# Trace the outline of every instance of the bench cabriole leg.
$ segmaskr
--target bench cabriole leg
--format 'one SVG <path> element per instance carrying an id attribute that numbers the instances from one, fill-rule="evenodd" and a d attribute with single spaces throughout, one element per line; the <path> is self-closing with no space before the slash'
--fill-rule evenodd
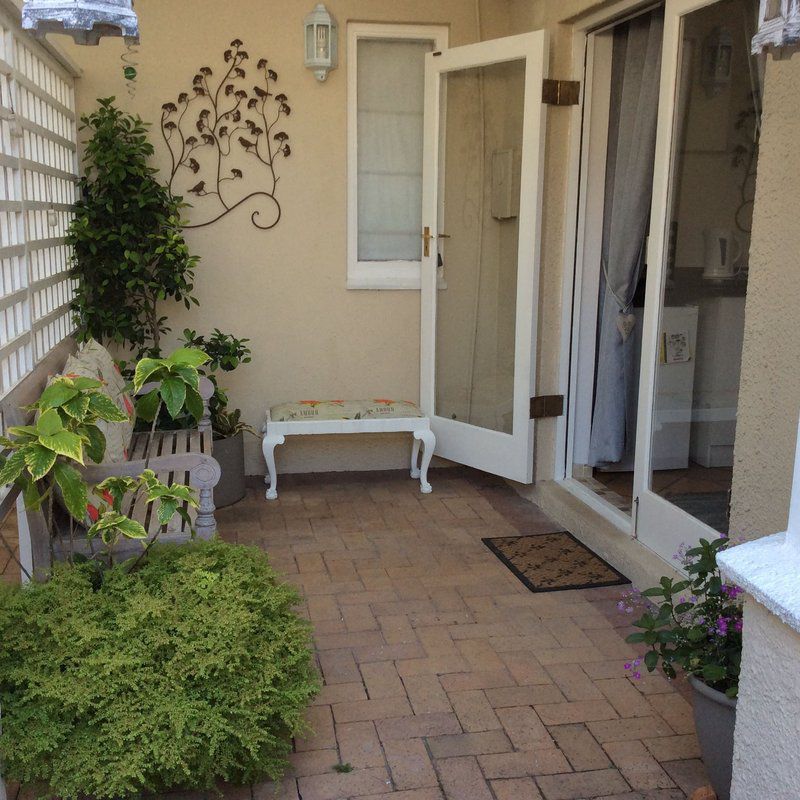
<path id="1" fill-rule="evenodd" d="M 436 437 L 431 430 L 414 431 L 414 436 L 415 440 L 421 441 L 423 446 L 422 460 L 420 468 L 420 488 L 422 493 L 427 494 L 432 492 L 432 488 L 428 480 L 428 470 L 435 448 Z"/>
<path id="2" fill-rule="evenodd" d="M 268 473 L 267 478 L 269 483 L 269 487 L 266 492 L 266 500 L 277 500 L 277 472 L 274 451 L 276 446 L 284 444 L 286 436 L 278 434 L 265 434 L 262 443 L 262 448 L 267 467 Z"/>
<path id="3" fill-rule="evenodd" d="M 419 459 L 421 440 L 414 434 L 412 450 L 410 476 L 414 479 L 420 478 Z"/>

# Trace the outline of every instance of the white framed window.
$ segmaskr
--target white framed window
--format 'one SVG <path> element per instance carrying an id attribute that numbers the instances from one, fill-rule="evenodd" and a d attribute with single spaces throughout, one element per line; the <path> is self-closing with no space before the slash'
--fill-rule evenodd
<path id="1" fill-rule="evenodd" d="M 348 28 L 348 258 L 347 287 L 351 289 L 419 289 L 422 247 L 421 225 L 424 94 L 424 61 L 426 53 L 446 49 L 448 45 L 447 26 L 358 23 L 349 23 Z"/>
<path id="2" fill-rule="evenodd" d="M 74 77 L 20 26 L 18 19 L 0 11 L 0 397 L 5 395 L 74 329 L 69 305 L 74 295 L 74 281 L 68 275 L 70 251 L 63 238 L 74 215 L 73 206 L 76 199 L 77 158 Z"/>

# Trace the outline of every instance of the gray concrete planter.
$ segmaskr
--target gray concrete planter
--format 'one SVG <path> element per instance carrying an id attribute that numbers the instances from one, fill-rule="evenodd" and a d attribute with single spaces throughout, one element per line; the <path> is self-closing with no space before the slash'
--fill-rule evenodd
<path id="1" fill-rule="evenodd" d="M 231 437 L 215 439 L 213 443 L 213 455 L 221 468 L 221 477 L 214 490 L 214 503 L 217 508 L 221 508 L 237 502 L 243 498 L 246 491 L 244 469 L 244 461 L 243 432 L 240 432 Z"/>
<path id="2" fill-rule="evenodd" d="M 736 700 L 729 698 L 725 694 L 711 688 L 695 677 L 690 675 L 689 682 L 693 690 L 693 703 L 695 723 L 702 756 L 713 788 L 719 800 L 729 800 L 732 774 L 732 765 L 734 745 L 734 733 L 736 713 Z"/>

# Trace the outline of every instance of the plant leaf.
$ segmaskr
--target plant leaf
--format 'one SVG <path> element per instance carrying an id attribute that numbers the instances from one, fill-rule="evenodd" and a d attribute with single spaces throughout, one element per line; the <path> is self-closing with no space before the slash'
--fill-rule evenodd
<path id="1" fill-rule="evenodd" d="M 50 436 L 61 432 L 64 428 L 63 423 L 59 414 L 56 410 L 51 408 L 42 413 L 35 425 L 38 436 Z"/>
<path id="2" fill-rule="evenodd" d="M 106 449 L 106 438 L 103 432 L 95 425 L 88 425 L 84 428 L 88 441 L 85 446 L 87 455 L 94 463 L 99 464 L 103 461 Z"/>
<path id="3" fill-rule="evenodd" d="M 7 459 L 3 458 L 2 465 L 2 469 L 0 469 L 0 487 L 14 482 L 22 473 L 26 465 L 25 452 L 25 448 L 13 452 Z"/>
<path id="4" fill-rule="evenodd" d="M 44 390 L 37 404 L 42 411 L 62 406 L 67 402 L 78 395 L 78 390 L 69 386 L 62 382 L 54 382 Z"/>
<path id="5" fill-rule="evenodd" d="M 158 510 L 158 518 L 161 525 L 166 525 L 174 516 L 177 510 L 179 504 L 176 499 L 165 499 L 167 498 L 161 500 Z"/>
<path id="6" fill-rule="evenodd" d="M 183 408 L 187 392 L 187 386 L 181 378 L 172 376 L 166 378 L 161 382 L 160 393 L 169 414 L 174 419 L 178 417 Z"/>
<path id="7" fill-rule="evenodd" d="M 83 456 L 83 444 L 81 438 L 76 434 L 66 430 L 62 430 L 57 433 L 52 435 L 40 435 L 39 441 L 43 446 L 82 464 L 84 463 Z"/>
<path id="8" fill-rule="evenodd" d="M 128 421 L 128 417 L 114 402 L 109 396 L 102 392 L 98 392 L 90 395 L 90 409 L 96 416 L 105 421 L 112 422 L 124 422 Z"/>
<path id="9" fill-rule="evenodd" d="M 117 527 L 124 536 L 131 539 L 146 539 L 148 534 L 145 528 L 140 523 L 126 517 L 123 517 L 123 519 L 119 521 Z"/>
<path id="10" fill-rule="evenodd" d="M 87 493 L 87 487 L 80 474 L 74 467 L 63 462 L 57 462 L 54 468 L 54 476 L 61 490 L 67 510 L 76 520 L 81 521 L 85 518 L 88 500 Z"/>
<path id="11" fill-rule="evenodd" d="M 64 403 L 61 407 L 66 414 L 75 419 L 82 420 L 85 416 L 89 408 L 90 402 L 90 396 L 83 394 L 76 394 L 76 396 Z"/>
<path id="12" fill-rule="evenodd" d="M 209 360 L 209 356 L 201 350 L 196 348 L 179 348 L 172 353 L 166 360 L 175 365 L 188 365 L 193 367 L 197 367 L 205 363 Z"/>
<path id="13" fill-rule="evenodd" d="M 137 363 L 134 376 L 134 387 L 137 392 L 148 380 L 148 378 L 164 366 L 163 361 L 159 359 L 147 358 L 143 358 Z"/>
<path id="14" fill-rule="evenodd" d="M 136 403 L 136 408 L 137 416 L 147 422 L 152 422 L 157 414 L 159 405 L 161 401 L 158 390 L 154 390 L 139 398 Z"/>
<path id="15" fill-rule="evenodd" d="M 186 393 L 185 404 L 187 409 L 194 419 L 198 422 L 201 420 L 204 412 L 204 406 L 202 398 L 197 391 L 187 386 Z"/>
<path id="16" fill-rule="evenodd" d="M 69 379 L 75 389 L 82 392 L 87 390 L 100 388 L 103 384 L 100 380 L 79 376 L 74 378 Z"/>
<path id="17" fill-rule="evenodd" d="M 41 480 L 52 468 L 56 460 L 56 453 L 52 450 L 38 443 L 34 443 L 24 448 L 25 461 L 32 479 L 35 481 Z"/>

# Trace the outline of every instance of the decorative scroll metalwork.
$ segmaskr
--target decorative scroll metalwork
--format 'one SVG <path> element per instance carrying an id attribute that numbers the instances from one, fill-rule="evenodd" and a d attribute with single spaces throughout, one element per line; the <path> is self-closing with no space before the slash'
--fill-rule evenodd
<path id="1" fill-rule="evenodd" d="M 195 203 L 195 209 L 204 212 L 203 221 L 188 223 L 187 228 L 199 228 L 213 224 L 248 202 L 261 202 L 251 215 L 252 224 L 263 231 L 274 228 L 281 219 L 281 207 L 276 194 L 279 181 L 278 168 L 280 160 L 291 156 L 289 137 L 280 124 L 292 113 L 286 94 L 274 92 L 278 77 L 266 58 L 258 59 L 254 72 L 258 80 L 254 85 L 245 66 L 250 58 L 240 39 L 234 39 L 223 55 L 225 71 L 220 81 L 215 83 L 213 69 L 202 66 L 193 79 L 191 91 L 180 93 L 176 102 L 167 102 L 162 107 L 161 130 L 171 156 L 170 189 L 177 194 L 190 194 L 197 198 L 208 198 L 209 202 Z M 245 185 L 256 186 L 255 180 L 264 181 L 265 189 L 245 192 L 236 188 Z"/>

